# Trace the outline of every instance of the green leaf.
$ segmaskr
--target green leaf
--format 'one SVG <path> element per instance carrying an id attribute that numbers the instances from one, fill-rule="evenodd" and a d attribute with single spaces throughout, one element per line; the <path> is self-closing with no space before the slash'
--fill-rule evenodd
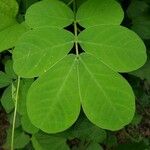
<path id="1" fill-rule="evenodd" d="M 133 126 L 136 126 L 140 124 L 142 120 L 143 116 L 142 118 L 142 115 L 136 113 L 131 123 Z"/>
<path id="2" fill-rule="evenodd" d="M 109 67 L 114 70 L 118 72 L 127 72 L 138 69 L 140 67 L 145 63 L 146 59 L 146 49 L 144 44 L 140 38 L 133 32 L 129 30 L 126 28 L 119 26 L 99 26 L 95 27 L 92 27 L 87 29 L 80 33 L 78 40 L 83 50 L 87 53 L 91 54 L 100 59 L 100 61 L 104 63 Z"/>
<path id="3" fill-rule="evenodd" d="M 19 95 L 18 104 L 17 112 L 21 115 L 24 115 L 22 116 L 26 115 L 27 111 L 26 104 L 27 93 L 30 87 L 34 80 L 35 79 L 22 79 L 20 83 Z"/>
<path id="4" fill-rule="evenodd" d="M 70 55 L 65 58 L 59 63 L 53 67 L 47 72 L 34 82 L 29 90 L 27 98 L 27 109 L 31 122 L 38 128 L 39 128 L 45 132 L 50 133 L 54 133 L 62 131 L 70 127 L 76 120 L 79 114 L 80 110 L 80 105 L 77 81 L 76 70 L 76 58 L 71 55 Z"/>
<path id="5" fill-rule="evenodd" d="M 80 59 L 79 70 L 79 82 L 81 101 L 83 109 L 89 120 L 91 121 L 98 126 L 104 129 L 114 130 L 118 130 L 120 129 L 129 123 L 130 123 L 134 115 L 135 107 L 134 95 L 130 86 L 127 82 L 122 76 L 108 68 L 106 65 L 97 59 L 91 56 L 86 54 L 87 55 L 82 55 Z"/>
<path id="6" fill-rule="evenodd" d="M 109 150 L 110 149 L 117 146 L 118 144 L 117 140 L 117 136 L 114 134 L 112 133 L 114 132 L 110 133 L 112 132 L 108 132 L 107 138 L 105 142 L 105 146 L 106 144 Z"/>
<path id="7" fill-rule="evenodd" d="M 148 79 L 146 80 L 150 81 L 150 59 L 148 56 L 148 59 L 145 65 L 139 69 L 135 71 L 129 73 L 140 78 L 143 80 L 144 79 Z"/>
<path id="8" fill-rule="evenodd" d="M 140 143 L 131 143 L 125 144 L 121 144 L 115 149 L 118 150 L 148 150 L 149 149 L 148 146 L 147 146 L 142 142 L 138 142 Z"/>
<path id="9" fill-rule="evenodd" d="M 13 25 L 6 28 L 2 30 L 0 30 L 0 42 L 1 40 L 0 47 L 0 52 L 5 51 L 3 50 L 7 50 L 14 47 L 16 44 L 18 40 L 21 36 L 21 35 L 27 31 L 28 29 L 28 27 L 24 24 L 23 23 L 21 24 L 16 23 L 14 24 Z"/>
<path id="10" fill-rule="evenodd" d="M 130 16 L 128 17 L 132 19 L 142 15 L 145 15 L 146 11 L 147 13 L 149 9 L 149 6 L 146 2 L 138 0 L 132 0 L 130 5 L 129 6 L 127 10 L 127 15 Z"/>
<path id="11" fill-rule="evenodd" d="M 0 42 L 1 40 L 0 47 L 0 52 L 7 50 L 14 47 L 18 39 L 27 29 L 27 27 L 26 26 L 22 24 L 18 24 L 16 20 L 16 16 L 18 12 L 18 5 L 16 1 L 17 0 L 0 0 L 0 18 L 1 22 L 0 27 Z"/>
<path id="12" fill-rule="evenodd" d="M 79 8 L 77 12 L 77 21 L 80 25 L 84 27 L 88 27 L 100 25 L 119 25 L 122 21 L 124 16 L 123 11 L 120 5 L 114 0 L 106 0 L 108 1 L 103 0 L 99 1 L 100 0 L 88 0 L 88 1 L 82 4 Z"/>
<path id="13" fill-rule="evenodd" d="M 5 72 L 7 75 L 8 76 L 13 79 L 16 79 L 17 77 L 18 76 L 14 73 L 13 66 L 13 61 L 11 60 L 7 60 L 5 64 Z"/>
<path id="14" fill-rule="evenodd" d="M 24 131 L 28 133 L 33 134 L 37 133 L 39 129 L 34 126 L 31 122 L 29 118 L 27 113 L 25 114 L 21 117 L 21 124 Z"/>
<path id="15" fill-rule="evenodd" d="M 18 149 L 23 148 L 29 143 L 30 139 L 30 137 L 23 132 L 20 128 L 16 129 L 15 130 L 14 145 L 14 149 Z M 3 147 L 5 149 L 10 149 L 11 141 L 11 129 L 10 127 L 7 133 L 7 137 L 6 142 Z"/>
<path id="16" fill-rule="evenodd" d="M 11 85 L 11 80 L 8 75 L 1 71 L 0 72 L 0 88 L 2 88 L 8 86 L 10 83 Z"/>
<path id="17" fill-rule="evenodd" d="M 20 114 L 17 113 L 16 118 L 15 124 L 15 128 L 17 128 L 21 126 L 21 118 Z M 8 116 L 8 120 L 11 126 L 13 123 L 14 112 L 11 112 Z"/>
<path id="18" fill-rule="evenodd" d="M 150 30 L 149 32 L 150 24 L 150 20 L 149 22 L 150 18 L 149 13 L 150 7 L 146 2 L 137 0 L 133 0 L 129 6 L 127 12 L 127 14 L 130 19 L 132 19 L 132 27 L 131 25 L 132 30 L 134 30 L 141 38 L 146 39 L 150 39 Z"/>
<path id="19" fill-rule="evenodd" d="M 132 25 L 131 29 L 137 33 L 142 39 L 150 39 L 150 29 L 149 31 L 150 27 L 150 16 L 140 16 L 136 18 L 135 18 L 132 23 L 134 24 Z"/>
<path id="20" fill-rule="evenodd" d="M 0 0 L 0 21 L 1 19 L 0 30 L 1 30 L 13 24 L 14 24 L 15 21 L 16 23 L 16 16 L 18 12 L 18 5 L 16 1 L 17 0 Z M 6 34 L 5 35 L 6 37 Z"/>
<path id="21" fill-rule="evenodd" d="M 74 36 L 70 33 L 63 29 L 58 30 L 60 29 L 45 27 L 43 28 L 39 28 L 35 30 L 30 31 L 23 35 L 20 39 L 14 50 L 13 56 L 14 62 L 14 69 L 17 74 L 23 77 L 33 77 L 38 76 L 49 70 L 52 66 L 66 56 L 67 54 L 73 46 Z"/>
<path id="22" fill-rule="evenodd" d="M 119 4 L 113 0 L 102 1 L 94 0 L 90 0 L 84 3 L 79 9 L 77 13 L 77 17 L 74 21 L 75 34 L 77 34 L 76 23 L 88 28 L 81 32 L 79 36 L 75 35 L 75 36 L 63 29 L 59 29 L 69 25 L 73 20 L 71 11 L 70 16 L 70 20 L 65 20 L 63 16 L 68 16 L 70 9 L 60 2 L 56 0 L 44 0 L 31 6 L 26 15 L 26 21 L 33 30 L 26 33 L 22 36 L 14 50 L 13 56 L 14 62 L 14 69 L 17 74 L 22 77 L 39 77 L 32 85 L 28 92 L 27 101 L 27 111 L 32 124 L 38 128 L 48 133 L 54 133 L 62 131 L 70 127 L 76 120 L 79 114 L 81 104 L 86 115 L 91 122 L 102 128 L 112 130 L 119 130 L 130 122 L 134 116 L 135 106 L 135 98 L 131 88 L 127 82 L 118 72 L 125 72 L 132 71 L 142 66 L 146 60 L 146 49 L 143 43 L 136 34 L 123 27 L 119 26 L 123 18 L 123 12 Z M 77 44 L 80 44 L 86 54 L 75 58 L 71 55 L 67 56 L 67 55 L 75 42 L 76 52 L 79 48 Z"/>
<path id="23" fill-rule="evenodd" d="M 10 86 L 6 88 L 3 94 L 1 99 L 1 103 L 6 112 L 9 113 L 14 109 L 14 102 L 12 98 L 12 86 Z"/>
<path id="24" fill-rule="evenodd" d="M 91 143 L 86 150 L 103 150 L 103 148 L 97 143 Z"/>
<path id="25" fill-rule="evenodd" d="M 22 127 L 25 132 L 33 134 L 37 132 L 38 132 L 38 128 L 35 127 L 31 122 L 28 116 L 27 112 L 26 101 L 27 93 L 29 88 L 33 82 L 35 80 L 31 79 L 22 79 L 20 83 L 19 97 L 18 104 L 18 110 L 17 108 L 18 113 L 22 115 L 21 119 L 21 123 Z"/>
<path id="26" fill-rule="evenodd" d="M 66 142 L 67 142 L 65 138 L 54 136 L 56 135 L 50 135 L 42 133 L 38 133 L 32 136 L 32 143 L 35 150 L 51 150 L 49 149 L 56 150 L 69 150 L 69 148 Z"/>
<path id="27" fill-rule="evenodd" d="M 57 27 L 61 28 L 65 27 L 69 25 L 73 22 L 74 17 L 73 13 L 69 7 L 68 7 L 63 3 L 59 1 L 55 0 L 46 0 L 44 1 L 38 2 L 32 5 L 27 11 L 25 18 L 26 22 L 30 27 L 35 28 L 45 26 Z"/>
<path id="28" fill-rule="evenodd" d="M 88 119 L 84 118 L 80 118 L 71 129 L 71 134 L 73 138 L 77 138 L 81 140 L 89 141 L 100 143 L 104 141 L 106 137 L 106 133 L 105 130 L 102 129 L 94 125 L 91 122 L 90 123 Z"/>

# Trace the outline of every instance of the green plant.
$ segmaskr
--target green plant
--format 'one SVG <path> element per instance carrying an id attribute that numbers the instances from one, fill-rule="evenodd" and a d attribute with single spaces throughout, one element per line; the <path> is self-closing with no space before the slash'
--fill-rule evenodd
<path id="1" fill-rule="evenodd" d="M 142 40 L 132 31 L 120 25 L 124 16 L 121 6 L 114 0 L 101 1 L 97 0 L 79 1 L 64 1 L 69 5 L 57 0 L 44 0 L 34 4 L 29 7 L 29 5 L 36 1 L 24 1 L 24 6 L 23 11 L 27 10 L 24 21 L 20 23 L 19 17 L 16 18 L 18 10 L 18 6 L 15 0 L 11 1 L 7 0 L 6 2 L 1 1 L 0 12 L 4 15 L 0 15 L 0 19 L 8 18 L 4 22 L 0 27 L 0 40 L 3 42 L 0 45 L 0 52 L 14 47 L 12 52 L 13 60 L 13 66 L 15 73 L 11 70 L 11 75 L 1 72 L 2 80 L 0 84 L 1 87 L 9 86 L 5 91 L 1 101 L 3 106 L 8 113 L 15 109 L 13 120 L 12 129 L 8 133 L 12 132 L 11 149 L 13 149 L 15 141 L 14 131 L 19 135 L 21 135 L 25 142 L 15 148 L 21 148 L 29 142 L 29 137 L 20 131 L 20 128 L 16 130 L 15 127 L 22 124 L 22 128 L 28 133 L 33 134 L 32 141 L 35 149 L 48 149 L 47 144 L 55 147 L 52 149 L 69 149 L 65 142 L 69 137 L 77 137 L 77 133 L 72 136 L 73 131 L 69 132 L 67 129 L 75 123 L 80 113 L 82 106 L 84 113 L 91 122 L 102 129 L 96 129 L 97 132 L 106 135 L 103 129 L 107 129 L 113 131 L 121 129 L 132 121 L 135 111 L 135 97 L 131 87 L 126 80 L 120 73 L 130 72 L 132 74 L 138 74 L 133 71 L 141 67 L 146 61 L 146 49 Z M 98 144 L 102 140 L 92 140 L 91 136 L 80 144 L 80 149 L 99 149 Z M 51 144 L 58 140 L 62 146 L 56 147 Z M 66 129 L 68 133 L 53 135 L 52 133 L 62 132 Z M 88 121 L 83 122 L 83 128 L 86 128 Z M 15 124 L 17 118 L 21 118 L 18 125 Z M 88 135 L 83 132 L 80 136 L 83 138 Z M 73 27 L 74 31 L 67 28 L 68 26 Z M 82 127 L 82 120 L 78 125 Z M 47 133 L 38 132 L 39 129 Z M 10 98 L 11 92 L 13 92 L 13 97 Z M 106 137 L 101 136 L 103 141 Z M 48 140 L 42 141 L 43 138 Z M 22 79 L 24 78 L 32 78 L 30 79 Z M 78 131 L 78 127 L 74 128 Z M 35 81 L 32 79 L 36 77 Z M 91 125 L 93 130 L 94 126 Z M 80 3 L 83 3 L 80 7 Z"/>

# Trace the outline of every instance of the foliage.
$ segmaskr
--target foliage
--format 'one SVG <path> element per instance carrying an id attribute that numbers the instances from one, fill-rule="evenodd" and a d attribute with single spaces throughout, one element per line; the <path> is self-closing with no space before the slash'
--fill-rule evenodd
<path id="1" fill-rule="evenodd" d="M 149 149 L 149 139 L 147 133 L 140 132 L 140 128 L 147 123 L 147 117 L 149 117 L 150 95 L 149 87 L 150 83 L 149 58 L 149 41 L 150 37 L 149 28 L 149 19 L 150 3 L 146 0 L 132 0 L 128 7 L 123 10 L 120 4 L 124 7 L 124 0 L 117 1 L 113 0 L 49 0 L 4 0 L 0 0 L 0 19 L 3 21 L 0 24 L 0 47 L 2 68 L 0 72 L 1 104 L 0 104 L 7 114 L 7 120 L 9 124 L 6 141 L 1 148 L 5 149 L 46 150 L 52 149 L 53 150 L 94 150 L 113 149 L 119 150 L 127 149 L 132 150 L 138 147 L 141 150 L 145 150 Z M 125 139 L 121 143 L 122 135 Z M 148 54 L 147 59 L 146 50 Z"/>

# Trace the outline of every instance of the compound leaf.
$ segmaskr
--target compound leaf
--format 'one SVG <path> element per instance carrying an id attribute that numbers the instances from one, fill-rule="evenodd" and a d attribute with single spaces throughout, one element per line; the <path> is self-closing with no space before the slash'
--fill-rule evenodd
<path id="1" fill-rule="evenodd" d="M 59 63 L 53 67 L 47 72 L 45 73 L 34 82 L 29 90 L 27 98 L 27 109 L 31 122 L 38 128 L 48 133 L 54 133 L 62 131 L 68 128 L 74 123 L 78 116 L 80 111 L 80 103 L 78 89 L 77 83 L 76 66 L 76 61 L 75 57 L 69 55 L 65 58 Z"/>
<path id="2" fill-rule="evenodd" d="M 124 27 L 118 26 L 95 26 L 97 27 L 92 27 L 87 29 L 80 33 L 79 38 L 79 42 L 84 51 L 97 57 L 98 58 L 109 67 L 114 70 L 118 72 L 127 72 L 135 70 L 142 66 L 145 63 L 146 59 L 146 49 L 144 44 L 140 38 L 133 32 Z"/>
<path id="3" fill-rule="evenodd" d="M 73 13 L 69 7 L 68 7 L 63 3 L 59 1 L 55 0 L 47 0 L 39 2 L 38 2 L 32 5 L 27 11 L 25 18 L 26 22 L 30 27 L 35 28 L 45 26 L 49 26 L 62 28 L 67 26 L 71 24 L 73 22 L 74 18 L 74 17 Z"/>
<path id="4" fill-rule="evenodd" d="M 130 86 L 125 79 L 121 77 L 122 76 L 117 73 L 116 73 L 110 69 L 102 62 L 92 56 L 85 54 L 87 55 L 83 55 L 80 57 L 79 72 L 79 83 L 81 99 L 82 106 L 85 113 L 89 119 L 90 120 L 98 126 L 104 129 L 115 130 L 121 129 L 121 128 L 129 123 L 132 119 L 134 115 L 135 107 L 135 99 L 134 95 Z"/>
<path id="5" fill-rule="evenodd" d="M 14 60 L 14 69 L 17 74 L 23 77 L 39 77 L 32 85 L 28 92 L 27 101 L 27 111 L 32 124 L 47 133 L 54 133 L 63 131 L 71 126 L 76 120 L 79 114 L 81 103 L 85 113 L 89 120 L 98 126 L 105 129 L 114 130 L 120 129 L 129 123 L 133 118 L 135 110 L 135 98 L 131 88 L 127 82 L 118 72 L 125 72 L 132 71 L 142 66 L 146 60 L 146 49 L 143 43 L 136 34 L 119 25 L 123 18 L 123 12 L 118 3 L 113 0 L 102 1 L 94 0 L 90 0 L 84 3 L 79 9 L 77 13 L 77 20 L 74 20 L 82 26 L 87 28 L 79 34 L 78 38 L 76 38 L 70 33 L 63 29 L 59 29 L 69 25 L 73 21 L 72 12 L 62 3 L 56 0 L 44 0 L 31 6 L 28 10 L 26 16 L 26 23 L 33 29 L 22 36 L 15 48 L 13 56 Z M 73 46 L 74 42 L 79 43 L 86 54 L 78 57 L 67 55 Z"/>
<path id="6" fill-rule="evenodd" d="M 50 67 L 67 55 L 70 50 L 73 46 L 74 36 L 69 32 L 63 29 L 58 30 L 60 29 L 54 28 L 45 27 L 43 28 L 37 28 L 36 30 L 32 30 L 23 35 L 20 39 L 14 50 L 13 56 L 14 60 L 14 69 L 17 74 L 23 77 L 33 77 L 38 76 L 42 74 L 47 71 Z"/>
<path id="7" fill-rule="evenodd" d="M 99 25 L 119 25 L 122 21 L 124 16 L 123 11 L 120 5 L 114 0 L 106 0 L 108 1 L 103 0 L 99 1 L 100 0 L 88 0 L 88 1 L 82 4 L 79 8 L 77 12 L 77 22 L 82 26 L 87 28 L 88 27 Z"/>

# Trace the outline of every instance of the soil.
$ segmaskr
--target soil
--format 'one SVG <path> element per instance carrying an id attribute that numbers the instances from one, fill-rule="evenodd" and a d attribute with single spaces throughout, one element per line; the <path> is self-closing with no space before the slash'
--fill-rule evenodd
<path id="1" fill-rule="evenodd" d="M 5 112 L 1 107 L 0 110 L 0 150 L 2 150 L 2 146 L 5 142 L 6 138 L 7 134 L 6 136 L 6 131 L 9 125 L 9 124 L 7 120 L 7 116 Z"/>

